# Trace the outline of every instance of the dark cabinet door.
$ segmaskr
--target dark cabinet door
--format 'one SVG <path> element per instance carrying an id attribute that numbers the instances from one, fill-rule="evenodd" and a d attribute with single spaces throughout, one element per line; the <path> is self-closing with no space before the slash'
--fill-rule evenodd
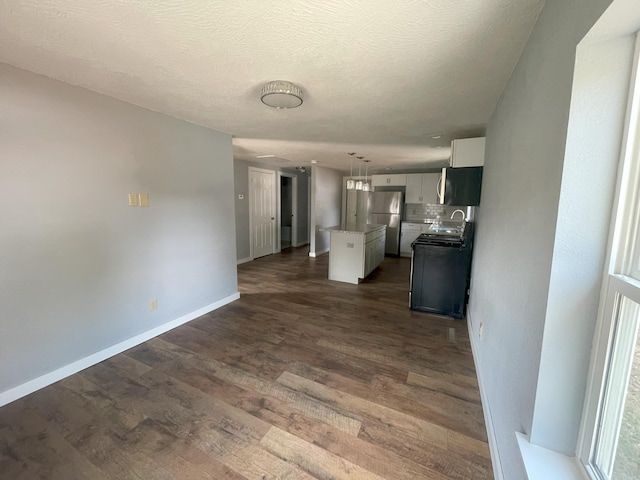
<path id="1" fill-rule="evenodd" d="M 471 259 L 471 252 L 469 248 L 457 248 L 448 246 L 428 245 L 414 245 L 411 285 L 410 308 L 415 310 L 449 316 L 459 319 L 464 317 L 466 308 L 466 297 Z"/>
<path id="2" fill-rule="evenodd" d="M 447 168 L 445 185 L 444 204 L 455 206 L 476 206 L 480 205 L 480 201 L 482 181 L 482 175 L 483 167 L 466 167 L 464 168 Z"/>

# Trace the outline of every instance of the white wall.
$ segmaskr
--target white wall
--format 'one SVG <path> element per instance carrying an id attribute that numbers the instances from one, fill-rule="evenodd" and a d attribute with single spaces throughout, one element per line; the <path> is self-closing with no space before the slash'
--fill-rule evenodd
<path id="1" fill-rule="evenodd" d="M 342 204 L 342 195 L 343 173 L 338 171 L 314 165 L 312 168 L 311 179 L 311 223 L 312 227 L 310 247 L 310 256 L 320 255 L 329 251 L 330 237 L 328 232 L 320 232 L 319 229 L 325 227 L 330 227 L 339 224 Z"/>
<path id="2" fill-rule="evenodd" d="M 488 408 L 501 462 L 503 477 L 510 480 L 526 479 L 514 432 L 531 432 L 548 296 L 555 237 L 576 45 L 608 5 L 610 0 L 564 0 L 560 2 L 547 2 L 507 86 L 488 124 L 482 205 L 479 209 L 469 310 L 472 330 L 476 336 L 482 323 L 484 336 L 475 343 L 478 373 L 489 403 Z"/>
<path id="3" fill-rule="evenodd" d="M 237 294 L 234 230 L 232 145 L 230 136 L 150 111 L 0 63 L 0 305 L 0 393 L 173 320 Z M 129 207 L 127 193 L 144 191 L 150 195 L 150 208 Z M 156 297 L 158 310 L 149 312 L 149 300 Z"/>

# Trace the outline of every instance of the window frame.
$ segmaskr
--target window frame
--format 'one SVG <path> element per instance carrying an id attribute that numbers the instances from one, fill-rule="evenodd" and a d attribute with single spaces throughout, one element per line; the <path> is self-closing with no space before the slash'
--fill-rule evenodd
<path id="1" fill-rule="evenodd" d="M 640 304 L 640 70 L 640 32 L 636 32 L 636 36 L 632 71 L 619 170 L 611 227 L 612 234 L 603 276 L 603 285 L 594 340 L 581 427 L 577 448 L 577 457 L 592 480 L 608 480 L 607 476 L 601 472 L 594 462 L 603 407 L 616 332 L 619 330 L 618 317 L 615 313 L 623 296 Z"/>

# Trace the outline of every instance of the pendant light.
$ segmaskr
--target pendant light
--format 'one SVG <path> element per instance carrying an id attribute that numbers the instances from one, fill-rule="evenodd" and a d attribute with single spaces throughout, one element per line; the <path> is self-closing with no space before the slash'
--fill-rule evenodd
<path id="1" fill-rule="evenodd" d="M 354 190 L 355 188 L 355 182 L 353 178 L 353 162 L 351 158 L 350 167 L 351 171 L 350 172 L 350 176 L 346 183 L 346 186 L 347 190 Z"/>
<path id="2" fill-rule="evenodd" d="M 358 176 L 359 178 L 357 182 L 356 181 L 355 189 L 359 191 L 361 191 L 363 188 L 363 183 L 360 177 L 361 177 L 361 164 L 359 164 L 359 172 Z M 357 157 L 360 159 L 362 159 L 362 157 Z"/>
<path id="3" fill-rule="evenodd" d="M 363 191 L 365 191 L 367 192 L 371 190 L 371 187 L 368 181 L 368 162 L 369 164 L 370 160 L 364 160 L 366 169 L 365 172 L 365 181 L 363 185 Z"/>

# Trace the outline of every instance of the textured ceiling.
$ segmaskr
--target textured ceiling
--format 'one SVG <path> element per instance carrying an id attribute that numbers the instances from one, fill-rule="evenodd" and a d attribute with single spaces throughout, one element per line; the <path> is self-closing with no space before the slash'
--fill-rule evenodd
<path id="1" fill-rule="evenodd" d="M 371 169 L 425 168 L 448 158 L 450 139 L 481 134 L 518 58 L 542 6 L 544 0 L 207 0 L 0 0 L 0 61 L 234 135 L 234 157 L 256 161 L 256 155 L 276 154 L 275 163 L 307 166 L 313 159 L 323 166 L 346 168 L 350 160 L 345 152 L 354 151 L 371 160 Z M 280 79 L 294 82 L 304 90 L 305 104 L 294 110 L 275 110 L 260 103 L 259 90 L 265 82 Z M 429 138 L 442 133 L 441 139 Z"/>

